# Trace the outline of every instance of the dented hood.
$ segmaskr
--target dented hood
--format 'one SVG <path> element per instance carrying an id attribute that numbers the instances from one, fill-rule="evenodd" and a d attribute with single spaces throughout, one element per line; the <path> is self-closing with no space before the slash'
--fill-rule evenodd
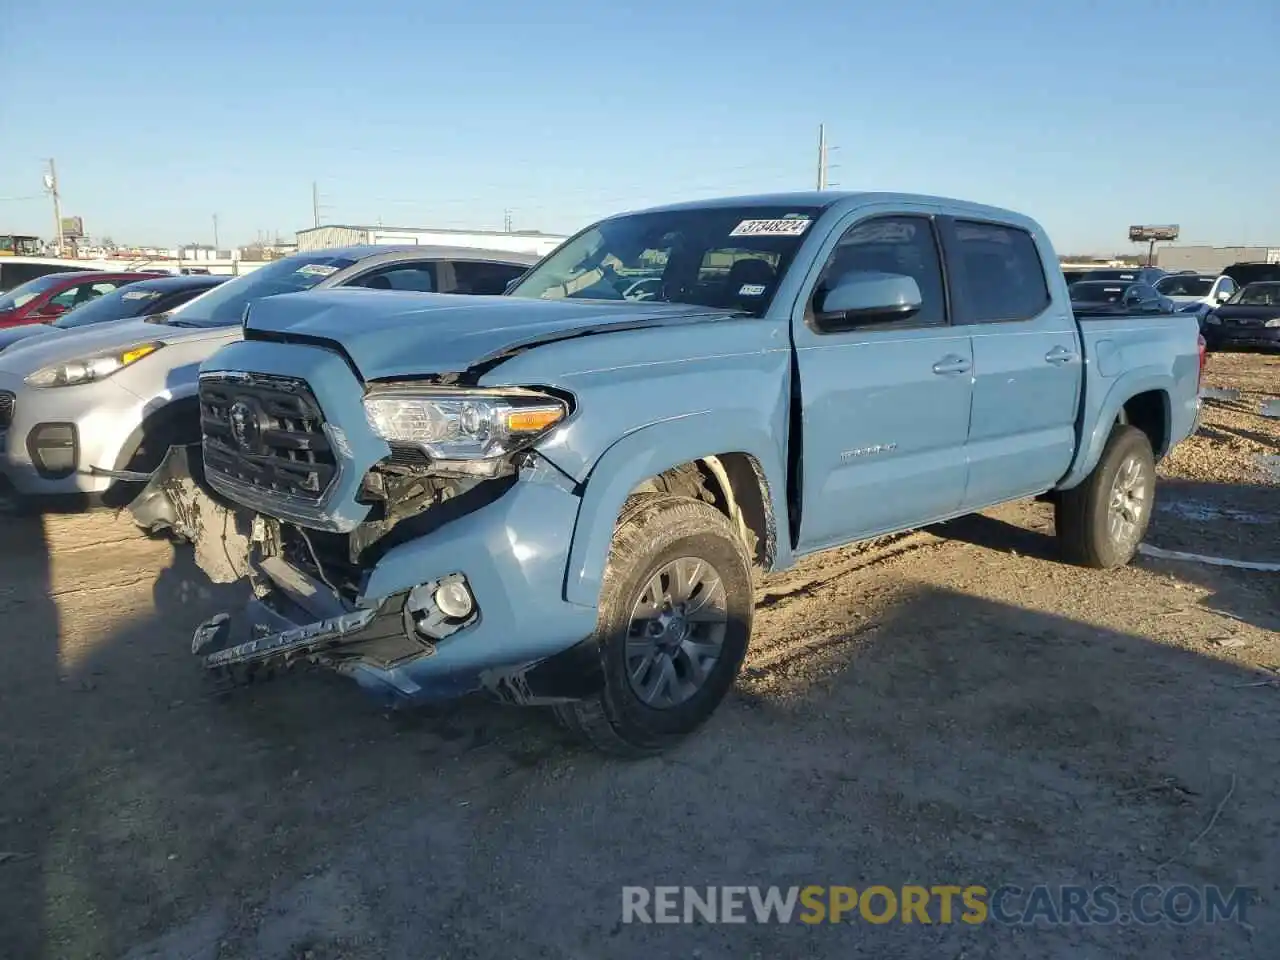
<path id="1" fill-rule="evenodd" d="M 712 322 L 734 316 L 726 311 L 688 305 L 587 300 L 541 300 L 502 296 L 491 297 L 336 289 L 275 296 L 258 301 L 248 310 L 246 336 L 279 334 L 334 342 L 348 355 L 366 381 L 427 374 L 459 373 L 523 347 L 573 336 L 633 327 Z"/>

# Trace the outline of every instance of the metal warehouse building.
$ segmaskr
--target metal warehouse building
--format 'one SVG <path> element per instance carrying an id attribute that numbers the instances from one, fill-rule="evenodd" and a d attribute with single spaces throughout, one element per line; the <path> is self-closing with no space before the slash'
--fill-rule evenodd
<path id="1" fill-rule="evenodd" d="M 305 251 L 360 244 L 413 245 L 431 245 L 476 248 L 540 255 L 550 252 L 567 238 L 534 231 L 501 232 L 494 231 L 342 225 L 321 225 L 296 232 L 298 251 Z"/>
<path id="2" fill-rule="evenodd" d="M 1191 245 L 1183 246 L 1174 245 L 1158 248 L 1156 252 L 1156 262 L 1159 267 L 1168 271 L 1193 270 L 1206 273 L 1216 273 L 1233 263 L 1242 262 L 1265 262 L 1280 263 L 1280 247 L 1245 246 L 1221 247 L 1202 245 Z"/>

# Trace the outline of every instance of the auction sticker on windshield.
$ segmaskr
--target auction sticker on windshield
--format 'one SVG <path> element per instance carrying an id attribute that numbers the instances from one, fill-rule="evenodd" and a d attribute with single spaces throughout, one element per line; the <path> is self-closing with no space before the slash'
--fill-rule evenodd
<path id="1" fill-rule="evenodd" d="M 296 273 L 309 276 L 318 276 L 325 277 L 337 272 L 338 267 L 327 264 L 308 264 L 299 268 Z"/>
<path id="2" fill-rule="evenodd" d="M 785 218 L 779 219 L 743 220 L 730 232 L 730 236 L 798 236 L 803 234 L 812 221 L 807 218 Z"/>

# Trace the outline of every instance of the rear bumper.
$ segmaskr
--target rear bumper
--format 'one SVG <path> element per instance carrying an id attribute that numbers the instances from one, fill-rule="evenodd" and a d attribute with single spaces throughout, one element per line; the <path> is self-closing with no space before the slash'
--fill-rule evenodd
<path id="1" fill-rule="evenodd" d="M 352 603 L 342 601 L 322 583 L 277 558 L 255 562 L 256 598 L 240 611 L 216 617 L 197 628 L 191 645 L 207 670 L 224 671 L 276 670 L 305 660 L 351 675 L 368 693 L 388 707 L 453 698 L 482 690 L 514 703 L 544 703 L 579 698 L 599 688 L 599 666 L 591 642 L 597 611 L 563 600 L 565 572 L 579 498 L 544 475 L 521 480 L 498 499 L 423 536 L 390 549 L 370 571 L 362 594 Z M 474 613 L 458 622 L 443 616 L 433 597 L 443 581 L 461 579 L 474 599 Z"/>

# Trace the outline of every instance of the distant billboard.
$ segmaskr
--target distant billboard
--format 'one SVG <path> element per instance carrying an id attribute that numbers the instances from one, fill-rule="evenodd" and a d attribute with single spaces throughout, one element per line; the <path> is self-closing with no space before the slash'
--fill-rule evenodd
<path id="1" fill-rule="evenodd" d="M 80 239 L 85 237 L 83 222 L 82 217 L 66 217 L 62 218 L 61 223 L 62 233 L 64 238 L 75 239 Z"/>
<path id="2" fill-rule="evenodd" d="M 1179 225 L 1134 225 L 1129 227 L 1129 241 L 1136 242 L 1172 241 L 1179 237 Z"/>

